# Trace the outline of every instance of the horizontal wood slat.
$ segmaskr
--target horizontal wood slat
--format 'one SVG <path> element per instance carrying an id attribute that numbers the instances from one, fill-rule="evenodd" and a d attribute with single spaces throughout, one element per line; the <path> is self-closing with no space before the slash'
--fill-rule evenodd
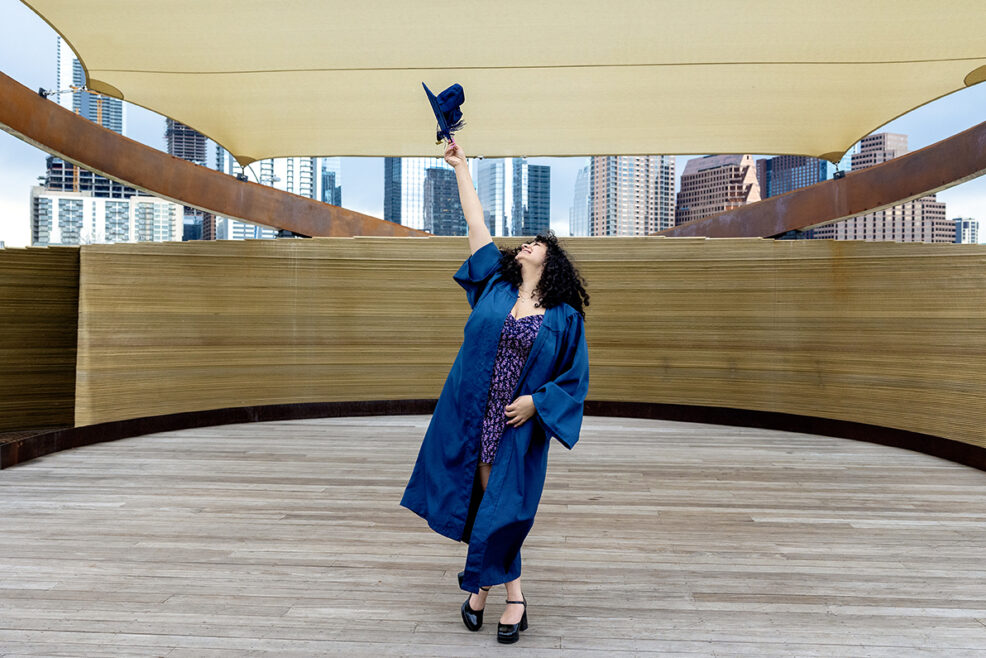
<path id="1" fill-rule="evenodd" d="M 854 241 L 789 241 L 652 237 L 648 238 L 568 238 L 563 241 L 590 285 L 587 331 L 591 363 L 589 398 L 764 410 L 860 422 L 940 436 L 986 447 L 986 247 L 977 245 L 903 244 Z M 160 414 L 240 406 L 327 401 L 436 398 L 458 348 L 469 309 L 462 291 L 450 277 L 469 253 L 465 237 L 400 238 L 357 237 L 267 241 L 91 245 L 82 248 L 76 423 L 80 425 Z M 501 247 L 518 241 L 496 239 Z"/>
<path id="2" fill-rule="evenodd" d="M 78 306 L 79 249 L 70 247 L 0 249 L 0 433 L 35 428 L 69 426 L 73 424 Z"/>

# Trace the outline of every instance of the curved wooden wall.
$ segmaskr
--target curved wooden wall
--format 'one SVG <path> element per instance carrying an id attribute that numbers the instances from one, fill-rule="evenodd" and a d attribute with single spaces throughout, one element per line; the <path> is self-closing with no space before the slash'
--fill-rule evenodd
<path id="1" fill-rule="evenodd" d="M 73 425 L 75 377 L 78 305 L 79 249 L 74 247 L 52 247 L 33 249 L 0 249 L 0 432 Z"/>
<path id="2" fill-rule="evenodd" d="M 858 422 L 938 436 L 985 448 L 986 440 L 986 245 L 969 245 L 642 237 L 563 239 L 590 285 L 587 331 L 591 363 L 589 399 L 762 410 Z M 330 238 L 299 240 L 91 245 L 81 248 L 76 425 L 207 409 L 344 400 L 417 400 L 437 397 L 460 343 L 469 308 L 452 275 L 469 253 L 466 238 Z"/>

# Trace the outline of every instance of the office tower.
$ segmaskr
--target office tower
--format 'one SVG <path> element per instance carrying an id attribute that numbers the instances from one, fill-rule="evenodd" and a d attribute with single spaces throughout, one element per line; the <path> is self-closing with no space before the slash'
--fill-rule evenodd
<path id="1" fill-rule="evenodd" d="M 341 161 L 339 157 L 321 158 L 321 180 L 319 197 L 322 202 L 342 207 Z"/>
<path id="2" fill-rule="evenodd" d="M 546 231 L 550 228 L 550 167 L 546 165 L 528 165 L 525 160 L 528 181 L 527 202 L 521 215 L 515 216 L 514 236 L 533 236 Z"/>
<path id="3" fill-rule="evenodd" d="M 169 154 L 201 166 L 207 166 L 207 138 L 200 133 L 172 119 L 167 117 L 165 131 L 166 150 Z M 185 205 L 182 240 L 202 239 L 203 226 L 209 213 Z"/>
<path id="4" fill-rule="evenodd" d="M 423 230 L 436 235 L 467 235 L 467 227 L 460 203 L 456 176 L 454 170 L 435 167 L 426 169 L 423 193 L 424 217 Z"/>
<path id="5" fill-rule="evenodd" d="M 402 176 L 402 157 L 386 157 L 384 161 L 384 205 L 383 212 L 385 221 L 401 224 L 402 194 L 403 185 Z"/>
<path id="6" fill-rule="evenodd" d="M 710 155 L 689 160 L 681 177 L 681 186 L 677 199 L 675 223 L 679 225 L 718 214 L 761 200 L 760 191 L 752 156 L 747 155 Z"/>
<path id="7" fill-rule="evenodd" d="M 202 240 L 204 220 L 204 217 L 200 217 L 196 222 L 196 216 L 184 214 L 184 219 L 182 235 L 181 241 Z"/>
<path id="8" fill-rule="evenodd" d="M 217 170 L 236 176 L 244 174 L 250 179 L 263 185 L 269 185 L 283 191 L 314 199 L 318 198 L 318 190 L 321 178 L 316 176 L 317 166 L 317 158 L 307 157 L 292 157 L 267 159 L 252 163 L 244 170 L 225 149 L 217 146 Z M 233 218 L 216 217 L 215 239 L 274 239 L 277 234 L 277 229 L 267 226 L 245 222 Z"/>
<path id="9" fill-rule="evenodd" d="M 574 236 L 589 236 L 590 198 L 590 166 L 585 166 L 577 173 L 574 189 L 572 205 L 570 209 L 570 218 L 569 235 Z"/>
<path id="10" fill-rule="evenodd" d="M 505 182 L 505 160 L 482 160 L 477 167 L 477 189 L 484 215 L 484 223 L 492 236 L 502 236 L 509 235 L 509 228 L 514 210 L 512 176 L 510 185 Z"/>
<path id="11" fill-rule="evenodd" d="M 859 144 L 859 150 L 851 156 L 851 170 L 856 171 L 864 169 L 874 165 L 883 163 L 908 152 L 908 140 L 907 135 L 891 133 L 878 133 L 863 138 Z"/>
<path id="12" fill-rule="evenodd" d="M 957 218 L 953 220 L 956 226 L 956 243 L 971 244 L 977 244 L 979 241 L 979 222 L 972 218 Z"/>
<path id="13" fill-rule="evenodd" d="M 542 165 L 531 165 L 523 158 L 481 160 L 478 167 L 477 189 L 484 214 L 484 220 L 492 235 L 505 236 L 530 237 L 550 228 L 550 167 Z"/>
<path id="14" fill-rule="evenodd" d="M 820 239 L 914 242 L 956 242 L 956 223 L 947 219 L 945 202 L 938 202 L 933 194 L 857 217 L 816 227 L 811 232 L 811 238 Z M 868 136 L 860 141 L 859 152 L 852 154 L 852 168 L 854 172 L 888 161 L 907 152 L 907 135 L 880 133 Z"/>
<path id="15" fill-rule="evenodd" d="M 428 169 L 441 169 L 452 172 L 454 179 L 454 170 L 441 158 L 404 157 L 406 158 L 384 158 L 384 219 L 411 228 L 425 230 L 425 182 Z M 467 162 L 475 185 L 475 163 L 470 158 Z"/>
<path id="16" fill-rule="evenodd" d="M 815 184 L 822 181 L 831 179 L 837 169 L 836 165 L 828 161 L 806 156 L 797 156 L 786 155 L 756 160 L 757 172 L 757 177 L 762 199 L 781 195 L 794 190 Z"/>
<path id="17" fill-rule="evenodd" d="M 675 162 L 673 156 L 653 155 L 649 156 L 596 156 L 591 158 L 589 169 L 589 205 L 588 236 L 642 236 L 673 227 L 675 214 L 674 199 Z"/>
<path id="18" fill-rule="evenodd" d="M 182 239 L 182 206 L 157 197 L 135 195 L 125 199 L 114 199 L 96 196 L 93 192 L 50 191 L 35 185 L 30 192 L 32 246 L 68 245 L 152 241 L 177 241 Z"/>

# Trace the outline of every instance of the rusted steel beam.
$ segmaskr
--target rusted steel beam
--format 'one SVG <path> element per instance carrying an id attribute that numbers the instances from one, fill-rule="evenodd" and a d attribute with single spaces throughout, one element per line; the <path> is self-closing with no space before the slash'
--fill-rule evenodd
<path id="1" fill-rule="evenodd" d="M 652 234 L 673 237 L 699 236 L 712 237 L 774 237 L 791 230 L 811 228 L 884 208 L 945 189 L 986 173 L 986 121 L 967 130 L 917 151 L 860 171 L 846 174 L 843 178 L 826 181 L 703 219 L 696 220 Z"/>
<path id="2" fill-rule="evenodd" d="M 0 128 L 29 143 L 62 159 L 133 187 L 182 204 L 216 214 L 311 236 L 429 236 L 425 232 L 251 182 L 242 181 L 220 172 L 182 160 L 127 138 L 85 119 L 30 90 L 0 72 Z"/>

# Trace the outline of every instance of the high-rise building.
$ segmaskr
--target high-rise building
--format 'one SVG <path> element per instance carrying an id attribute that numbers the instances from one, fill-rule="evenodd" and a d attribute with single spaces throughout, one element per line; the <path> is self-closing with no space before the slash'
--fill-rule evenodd
<path id="1" fill-rule="evenodd" d="M 341 159 L 337 157 L 322 158 L 321 163 L 321 181 L 319 198 L 325 203 L 342 207 Z"/>
<path id="2" fill-rule="evenodd" d="M 711 155 L 692 159 L 687 162 L 681 178 L 681 187 L 677 197 L 675 221 L 676 225 L 716 215 L 760 200 L 761 196 L 752 155 Z"/>
<path id="3" fill-rule="evenodd" d="M 505 236 L 533 236 L 550 228 L 550 166 L 529 164 L 525 158 L 483 159 L 479 164 L 477 187 L 480 200 L 484 213 L 484 220 L 492 235 Z"/>
<path id="4" fill-rule="evenodd" d="M 199 240 L 203 240 L 203 232 L 204 218 L 200 218 L 198 222 L 196 217 L 185 214 L 183 227 L 182 238 L 183 241 Z"/>
<path id="5" fill-rule="evenodd" d="M 522 215 L 515 216 L 514 236 L 534 236 L 539 233 L 546 232 L 550 227 L 550 166 L 526 164 L 527 171 L 528 187 L 527 202 Z"/>
<path id="6" fill-rule="evenodd" d="M 318 182 L 316 177 L 317 159 L 310 157 L 284 157 L 262 160 L 248 166 L 252 170 L 259 170 L 259 182 L 293 194 L 313 199 L 318 198 L 316 194 Z"/>
<path id="7" fill-rule="evenodd" d="M 673 156 L 653 155 L 649 156 L 595 156 L 590 159 L 589 221 L 588 234 L 594 236 L 641 236 L 672 227 L 675 215 L 674 198 L 675 162 Z"/>
<path id="8" fill-rule="evenodd" d="M 130 222 L 135 241 L 143 242 L 148 241 L 181 241 L 183 236 L 183 213 L 180 205 L 153 196 L 135 196 L 130 199 Z"/>
<path id="9" fill-rule="evenodd" d="M 136 195 L 125 199 L 114 199 L 96 196 L 93 192 L 50 191 L 36 185 L 30 192 L 32 246 L 68 245 L 152 241 L 177 241 L 182 239 L 182 206 L 157 197 Z"/>
<path id="10" fill-rule="evenodd" d="M 832 178 L 836 170 L 836 165 L 828 161 L 806 156 L 786 155 L 756 160 L 757 170 L 757 177 L 762 199 L 781 195 L 797 189 L 812 185 Z"/>
<path id="11" fill-rule="evenodd" d="M 423 230 L 436 235 L 467 235 L 467 227 L 459 198 L 457 181 L 455 172 L 451 169 L 435 168 L 428 168 L 426 172 L 423 194 L 424 216 Z"/>
<path id="12" fill-rule="evenodd" d="M 207 166 L 207 138 L 200 133 L 172 119 L 167 118 L 165 132 L 166 149 L 169 154 L 201 166 Z M 183 238 L 184 241 L 202 239 L 203 226 L 211 214 L 193 207 L 184 206 Z"/>
<path id="13" fill-rule="evenodd" d="M 570 209 L 570 218 L 569 235 L 574 236 L 589 236 L 590 196 L 590 166 L 585 166 L 578 172 L 575 183 L 572 205 Z"/>
<path id="14" fill-rule="evenodd" d="M 979 241 L 979 222 L 972 218 L 957 218 L 953 220 L 956 226 L 956 243 L 971 244 L 977 244 Z"/>
<path id="15" fill-rule="evenodd" d="M 384 219 L 411 228 L 425 230 L 425 183 L 430 169 L 441 169 L 451 171 L 454 177 L 454 170 L 441 158 L 402 157 L 384 158 Z M 475 161 L 469 158 L 468 165 L 475 184 Z"/>
<path id="16" fill-rule="evenodd" d="M 384 161 L 384 206 L 383 210 L 384 220 L 399 224 L 402 224 L 402 201 L 403 179 L 402 174 L 403 170 L 402 157 L 386 157 Z"/>
<path id="17" fill-rule="evenodd" d="M 172 119 L 167 118 L 165 133 L 166 149 L 169 154 L 201 166 L 207 166 L 207 138 L 200 133 Z"/>
<path id="18" fill-rule="evenodd" d="M 46 161 L 46 167 L 44 187 L 49 191 L 58 192 L 91 192 L 94 196 L 103 198 L 126 199 L 138 194 L 137 190 L 114 180 L 105 177 L 54 156 L 47 156 Z"/>
<path id="19" fill-rule="evenodd" d="M 947 219 L 945 203 L 940 201 L 932 194 L 881 210 L 817 227 L 811 230 L 811 237 L 821 239 L 914 242 L 956 242 L 956 223 Z M 857 171 L 888 161 L 907 152 L 907 135 L 880 133 L 865 137 L 860 143 L 859 152 L 852 154 L 852 170 Z"/>
<path id="20" fill-rule="evenodd" d="M 511 220 L 514 209 L 512 177 L 510 183 L 506 182 L 505 163 L 503 159 L 488 161 L 484 160 L 478 165 L 477 188 L 484 215 L 484 221 L 491 235 L 496 236 L 504 236 L 509 235 L 509 226 L 513 224 Z"/>
<path id="21" fill-rule="evenodd" d="M 851 161 L 851 170 L 856 171 L 864 169 L 874 165 L 883 163 L 907 153 L 908 149 L 908 140 L 907 135 L 891 133 L 879 133 L 865 137 L 860 141 L 858 151 L 852 154 Z"/>
<path id="22" fill-rule="evenodd" d="M 277 189 L 301 196 L 316 199 L 320 180 L 316 175 L 317 159 L 310 157 L 291 157 L 267 159 L 249 164 L 246 173 L 229 152 L 217 145 L 216 158 L 216 169 L 233 176 L 246 175 L 263 185 L 269 185 Z M 217 216 L 215 220 L 214 239 L 274 239 L 277 235 L 277 228 L 246 222 L 231 218 Z M 204 225 L 203 232 L 204 239 L 209 239 L 210 227 Z"/>

